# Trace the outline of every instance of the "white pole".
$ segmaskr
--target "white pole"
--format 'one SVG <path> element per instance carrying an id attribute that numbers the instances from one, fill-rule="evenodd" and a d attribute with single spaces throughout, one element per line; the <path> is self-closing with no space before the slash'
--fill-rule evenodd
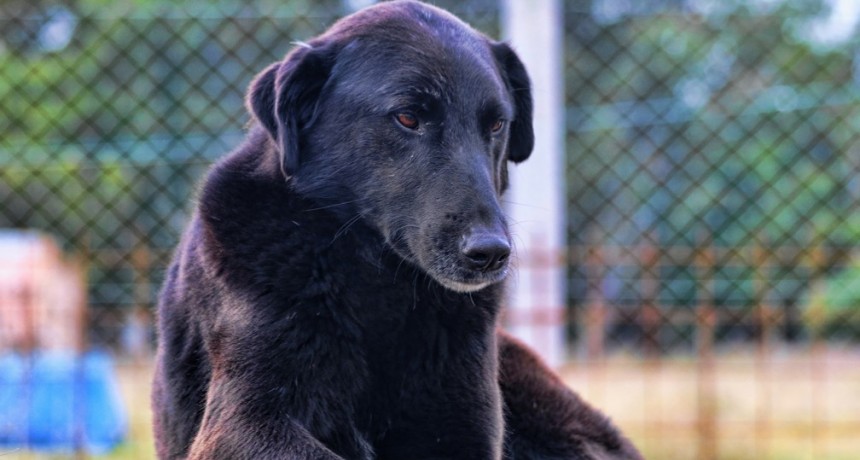
<path id="1" fill-rule="evenodd" d="M 534 103 L 535 150 L 527 161 L 512 168 L 510 189 L 505 197 L 514 237 L 516 271 L 510 280 L 506 327 L 509 331 L 532 347 L 552 366 L 559 366 L 564 360 L 565 267 L 564 263 L 565 231 L 565 174 L 563 91 L 562 14 L 559 0 L 502 0 L 503 33 L 524 64 L 531 78 Z"/>

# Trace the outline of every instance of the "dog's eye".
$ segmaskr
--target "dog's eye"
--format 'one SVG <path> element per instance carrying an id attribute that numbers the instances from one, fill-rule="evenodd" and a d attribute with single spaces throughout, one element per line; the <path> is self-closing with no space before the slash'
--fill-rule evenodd
<path id="1" fill-rule="evenodd" d="M 419 122 L 416 116 L 410 113 L 403 112 L 396 114 L 396 119 L 399 124 L 406 128 L 413 130 L 417 129 L 419 125 Z"/>
<path id="2" fill-rule="evenodd" d="M 490 129 L 491 129 L 491 133 L 496 134 L 500 132 L 503 128 L 505 124 L 505 120 L 501 119 L 497 119 L 493 124 Z"/>

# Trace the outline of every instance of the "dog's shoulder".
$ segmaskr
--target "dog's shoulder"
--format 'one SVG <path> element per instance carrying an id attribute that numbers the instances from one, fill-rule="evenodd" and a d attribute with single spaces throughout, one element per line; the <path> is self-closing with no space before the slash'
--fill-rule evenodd
<path id="1" fill-rule="evenodd" d="M 199 198 L 198 207 L 200 216 L 206 224 L 220 226 L 219 221 L 230 219 L 239 219 L 245 221 L 261 215 L 266 216 L 265 208 L 278 201 L 278 214 L 290 213 L 294 208 L 301 208 L 301 203 L 295 202 L 297 197 L 289 192 L 289 182 L 277 172 L 277 152 L 264 131 L 256 126 L 251 129 L 243 143 L 235 150 L 212 166 L 203 183 Z"/>
<path id="2" fill-rule="evenodd" d="M 202 267 L 196 273 L 205 273 L 237 286 L 263 282 L 263 278 L 275 276 L 288 277 L 306 272 L 318 249 L 326 244 L 326 235 L 336 231 L 338 223 L 327 213 L 312 212 L 315 205 L 294 192 L 289 181 L 280 174 L 273 148 L 263 131 L 255 128 L 251 130 L 243 144 L 212 167 L 203 182 L 198 196 L 194 219 L 186 231 L 180 251 L 194 253 L 189 255 L 177 254 L 177 260 L 186 257 L 189 265 Z"/>

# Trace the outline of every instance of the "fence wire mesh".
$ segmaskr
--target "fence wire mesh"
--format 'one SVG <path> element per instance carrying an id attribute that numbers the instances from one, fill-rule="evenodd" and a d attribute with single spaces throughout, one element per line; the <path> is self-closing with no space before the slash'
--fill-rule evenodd
<path id="1" fill-rule="evenodd" d="M 610 323 L 610 342 L 645 340 L 658 351 L 691 344 L 694 330 L 681 326 L 693 307 L 709 303 L 715 310 L 718 343 L 760 338 L 769 328 L 783 340 L 797 341 L 820 335 L 832 340 L 857 340 L 860 326 L 855 288 L 860 205 L 857 56 L 837 28 L 829 23 L 838 12 L 816 9 L 817 2 L 766 2 L 736 3 L 682 2 L 661 7 L 621 7 L 622 3 L 602 2 L 603 10 L 570 11 L 566 16 L 568 163 L 573 306 L 588 300 L 588 262 L 599 264 L 600 288 L 591 292 L 615 307 L 616 317 Z M 651 320 L 646 310 L 656 308 Z M 668 325 L 642 323 L 654 320 Z"/>
<path id="2" fill-rule="evenodd" d="M 567 376 L 614 415 L 655 458 L 768 458 L 849 458 L 860 449 L 860 407 L 856 402 L 860 376 L 846 368 L 860 364 L 860 109 L 860 61 L 855 30 L 860 14 L 850 0 L 663 1 L 583 0 L 563 3 L 568 226 L 568 318 L 571 356 L 590 358 Z M 292 41 L 306 39 L 368 1 L 211 2 L 182 7 L 162 0 L 137 0 L 120 4 L 96 0 L 66 2 L 9 0 L 0 5 L 0 227 L 37 229 L 51 235 L 78 260 L 87 277 L 86 344 L 114 349 L 122 356 L 146 356 L 150 349 L 152 312 L 163 273 L 191 209 L 197 181 L 212 162 L 238 144 L 248 119 L 242 101 L 251 77 L 290 50 Z M 644 397 L 677 389 L 664 381 L 689 379 L 689 410 L 643 405 L 639 419 L 614 404 L 636 384 Z M 494 0 L 435 1 L 491 36 L 499 37 L 500 5 Z M 809 403 L 784 415 L 769 394 L 802 371 L 799 393 L 777 395 Z M 693 426 L 689 445 L 667 441 L 680 426 Z M 724 395 L 754 394 L 734 411 Z M 753 389 L 732 386 L 739 372 L 757 382 Z M 754 449 L 732 447 L 734 436 L 753 438 Z M 796 422 L 780 432 L 773 420 L 794 417 Z M 756 360 L 734 367 L 726 357 Z M 617 355 L 648 359 L 631 361 L 613 360 Z"/>

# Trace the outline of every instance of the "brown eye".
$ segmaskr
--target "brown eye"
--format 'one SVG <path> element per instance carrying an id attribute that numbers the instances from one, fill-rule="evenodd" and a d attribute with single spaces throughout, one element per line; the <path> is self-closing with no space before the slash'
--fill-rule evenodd
<path id="1" fill-rule="evenodd" d="M 497 119 L 491 127 L 491 133 L 496 134 L 500 132 L 504 126 L 505 122 L 501 119 Z"/>
<path id="2" fill-rule="evenodd" d="M 417 117 L 409 113 L 398 113 L 396 116 L 397 122 L 406 128 L 413 130 L 417 129 L 419 124 Z"/>

